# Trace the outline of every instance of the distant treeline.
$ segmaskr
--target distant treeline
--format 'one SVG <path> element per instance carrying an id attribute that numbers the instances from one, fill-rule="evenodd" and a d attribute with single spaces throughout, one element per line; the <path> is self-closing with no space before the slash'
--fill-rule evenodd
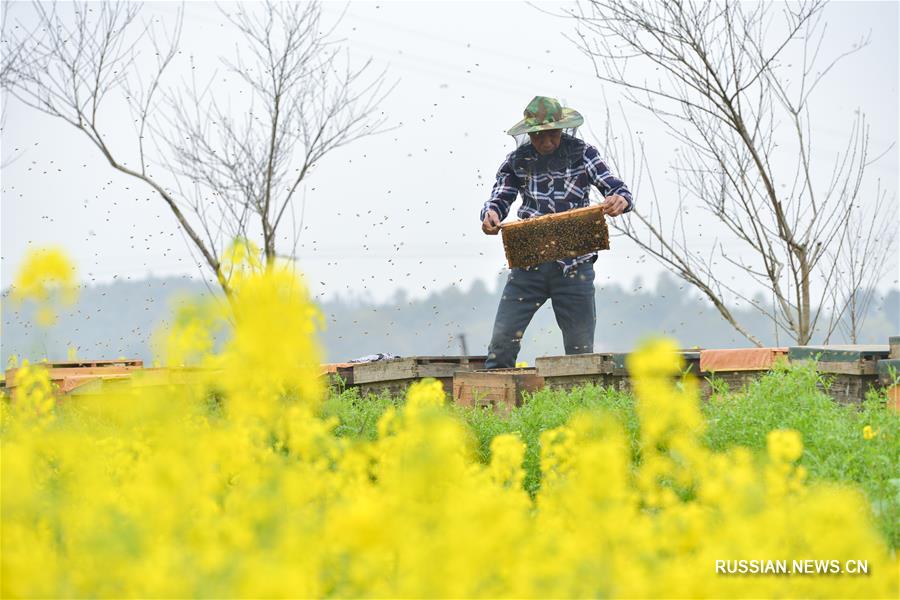
<path id="1" fill-rule="evenodd" d="M 152 334 L 165 326 L 177 304 L 189 298 L 212 293 L 202 281 L 183 277 L 120 281 L 83 288 L 78 304 L 61 314 L 56 324 L 47 330 L 35 326 L 31 307 L 16 308 L 4 292 L 0 338 L 4 366 L 12 355 L 32 359 L 65 360 L 73 352 L 81 359 L 128 357 L 144 359 L 150 365 L 154 359 Z M 465 291 L 453 286 L 438 290 L 424 298 L 410 299 L 402 289 L 387 302 L 378 303 L 362 298 L 336 298 L 320 304 L 327 325 L 321 336 L 327 361 L 339 362 L 378 352 L 390 353 L 402 356 L 460 354 L 463 338 L 469 354 L 485 354 L 505 276 L 499 277 L 492 289 L 479 280 Z M 668 274 L 662 274 L 654 286 L 644 286 L 638 281 L 630 286 L 608 285 L 597 288 L 597 317 L 596 350 L 629 350 L 641 339 L 657 333 L 675 337 L 683 347 L 734 347 L 750 345 L 708 304 Z M 896 289 L 877 296 L 858 342 L 886 344 L 888 336 L 900 334 L 900 292 Z M 536 356 L 563 354 L 562 340 L 549 303 L 540 309 L 526 332 L 520 359 L 532 364 Z M 739 320 L 768 345 L 791 345 L 783 336 L 776 338 L 770 322 L 749 307 L 735 311 Z M 838 334 L 831 343 L 847 343 Z"/>

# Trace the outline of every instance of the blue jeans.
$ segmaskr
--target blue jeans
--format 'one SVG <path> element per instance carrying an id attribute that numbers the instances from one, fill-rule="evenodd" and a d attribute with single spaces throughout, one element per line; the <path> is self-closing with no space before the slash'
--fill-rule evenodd
<path id="1" fill-rule="evenodd" d="M 537 269 L 529 270 L 515 268 L 510 271 L 497 312 L 492 336 L 485 365 L 485 369 L 511 368 L 515 366 L 524 332 L 535 313 L 549 297 L 558 324 L 563 334 L 563 341 L 566 354 L 592 353 L 596 321 L 594 281 L 595 275 L 592 262 L 579 265 L 564 276 L 561 265 L 555 261 L 541 264 Z"/>

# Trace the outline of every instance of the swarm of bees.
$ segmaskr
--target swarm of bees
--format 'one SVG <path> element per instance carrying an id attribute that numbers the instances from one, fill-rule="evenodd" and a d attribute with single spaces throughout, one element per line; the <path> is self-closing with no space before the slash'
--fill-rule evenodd
<path id="1" fill-rule="evenodd" d="M 502 237 L 509 268 L 534 266 L 549 261 L 575 257 L 595 251 L 609 249 L 609 234 L 602 207 L 598 206 L 592 206 L 528 219 L 504 225 L 502 229 Z"/>

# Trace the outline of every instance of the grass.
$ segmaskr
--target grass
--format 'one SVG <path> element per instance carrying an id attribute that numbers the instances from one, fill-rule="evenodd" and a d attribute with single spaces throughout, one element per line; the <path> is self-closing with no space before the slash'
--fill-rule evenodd
<path id="1" fill-rule="evenodd" d="M 897 442 L 900 429 L 898 416 L 885 408 L 885 395 L 872 392 L 861 407 L 839 405 L 818 389 L 819 377 L 813 366 L 794 366 L 775 370 L 739 391 L 723 390 L 702 406 L 708 423 L 706 440 L 710 448 L 721 451 L 736 446 L 746 446 L 761 455 L 765 452 L 767 432 L 777 429 L 791 428 L 800 431 L 805 445 L 801 462 L 809 471 L 811 482 L 824 480 L 858 486 L 867 494 L 878 522 L 888 542 L 895 548 L 900 544 L 900 447 Z M 481 460 L 488 462 L 490 441 L 498 434 L 518 432 L 526 445 L 524 489 L 533 494 L 539 489 L 540 432 L 562 425 L 576 412 L 582 410 L 600 410 L 614 414 L 621 420 L 632 442 L 632 452 L 636 460 L 640 459 L 639 428 L 631 394 L 589 385 L 567 391 L 545 389 L 528 396 L 524 405 L 515 409 L 505 418 L 486 410 L 451 407 L 452 412 L 469 424 L 476 441 L 476 449 Z M 323 406 L 324 415 L 339 418 L 336 434 L 356 439 L 375 440 L 377 421 L 387 407 L 402 404 L 402 399 L 386 396 L 360 398 L 356 388 L 341 393 L 333 392 Z M 868 425 L 876 435 L 866 440 L 862 432 Z"/>
<path id="2" fill-rule="evenodd" d="M 898 441 L 900 422 L 897 414 L 885 407 L 885 394 L 870 391 L 865 402 L 859 407 L 838 404 L 816 388 L 820 377 L 811 366 L 795 366 L 773 372 L 748 386 L 744 392 L 715 397 L 703 407 L 709 423 L 707 442 L 712 449 L 723 450 L 739 444 L 761 452 L 765 449 L 766 433 L 774 429 L 789 428 L 800 431 L 805 445 L 801 462 L 809 471 L 812 480 L 826 480 L 857 485 L 866 492 L 884 532 L 893 548 L 900 545 L 900 448 Z M 876 436 L 865 440 L 864 429 L 868 426 Z"/>

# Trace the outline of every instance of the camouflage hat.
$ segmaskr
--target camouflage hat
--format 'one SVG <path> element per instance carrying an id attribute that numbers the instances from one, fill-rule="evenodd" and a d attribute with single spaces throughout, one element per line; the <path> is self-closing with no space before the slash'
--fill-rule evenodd
<path id="1" fill-rule="evenodd" d="M 557 99 L 548 97 L 536 96 L 528 105 L 524 112 L 525 118 L 508 130 L 508 135 L 517 135 L 525 133 L 545 130 L 571 128 L 580 126 L 584 121 L 583 117 L 574 109 L 562 107 Z"/>

